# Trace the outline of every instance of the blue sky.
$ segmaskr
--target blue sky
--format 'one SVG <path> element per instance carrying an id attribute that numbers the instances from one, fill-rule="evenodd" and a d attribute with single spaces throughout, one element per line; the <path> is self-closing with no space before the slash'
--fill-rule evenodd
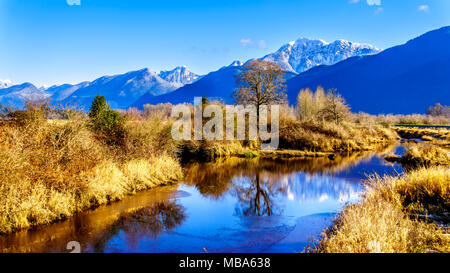
<path id="1" fill-rule="evenodd" d="M 342 39 L 371 44 L 383 49 L 402 43 L 427 31 L 450 24 L 450 0 L 258 0 L 198 0 L 194 1 L 126 0 L 0 0 L 0 79 L 9 79 L 14 83 L 31 82 L 39 86 L 45 84 L 77 83 L 86 80 L 92 80 L 100 76 L 122 73 L 147 67 L 155 71 L 168 70 L 180 65 L 186 65 L 195 73 L 204 74 L 228 64 L 237 59 L 244 61 L 251 58 L 259 57 L 276 50 L 282 45 L 299 37 L 318 38 L 328 41 Z"/>

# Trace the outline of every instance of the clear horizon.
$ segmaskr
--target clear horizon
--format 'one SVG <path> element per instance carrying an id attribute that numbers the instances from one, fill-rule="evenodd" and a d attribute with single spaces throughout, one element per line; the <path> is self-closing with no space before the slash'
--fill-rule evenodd
<path id="1" fill-rule="evenodd" d="M 0 4 L 0 61 L 0 80 L 10 80 L 15 84 L 30 82 L 38 86 L 91 81 L 101 76 L 120 74 L 130 71 L 148 68 L 157 72 L 185 65 L 194 73 L 206 74 L 230 63 L 235 60 L 244 61 L 262 56 L 275 51 L 288 42 L 303 37 L 331 42 L 340 39 L 369 44 L 384 49 L 401 44 L 428 31 L 450 25 L 450 0 L 411 0 L 403 1 L 381 0 L 292 1 L 235 1 L 153 1 L 49 0 L 44 2 L 3 0 Z"/>

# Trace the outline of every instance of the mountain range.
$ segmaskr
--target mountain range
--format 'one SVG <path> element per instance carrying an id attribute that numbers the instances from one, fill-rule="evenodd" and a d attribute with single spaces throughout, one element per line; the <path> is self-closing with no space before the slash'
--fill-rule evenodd
<path id="1" fill-rule="evenodd" d="M 132 71 L 124 74 L 112 76 L 106 76 L 99 78 L 76 90 L 67 97 L 61 101 L 61 104 L 66 105 L 76 106 L 82 109 L 87 110 L 94 97 L 98 94 L 104 95 L 109 104 L 114 108 L 127 108 L 135 101 L 144 94 L 148 94 L 152 96 L 158 96 L 174 90 L 183 85 L 180 81 L 186 80 L 182 76 L 178 77 L 175 75 L 171 76 L 168 72 L 163 75 L 168 79 L 175 80 L 172 82 L 161 78 L 159 74 L 147 68 L 136 71 Z M 179 68 L 175 68 L 173 74 L 179 74 Z"/>
<path id="2" fill-rule="evenodd" d="M 313 40 L 301 38 L 282 46 L 279 50 L 263 57 L 260 60 L 275 62 L 285 71 L 285 79 L 287 80 L 302 72 L 319 65 L 334 64 L 353 56 L 361 56 L 381 52 L 375 47 L 370 45 L 355 43 L 343 40 L 338 40 L 332 43 L 328 43 L 322 40 Z M 231 95 L 236 86 L 235 81 L 235 75 L 241 72 L 242 66 L 246 64 L 237 60 L 227 66 L 223 67 L 217 71 L 212 72 L 192 84 L 186 85 L 172 92 L 159 96 L 153 96 L 149 94 L 144 95 L 131 105 L 140 109 L 145 104 L 155 104 L 167 102 L 176 103 L 189 102 L 193 102 L 194 97 L 200 97 L 205 96 L 211 99 L 218 99 L 226 103 L 234 103 Z"/>
<path id="3" fill-rule="evenodd" d="M 424 112 L 427 107 L 437 102 L 449 104 L 450 96 L 450 26 L 427 33 L 404 44 L 382 51 L 371 45 L 340 40 L 330 43 L 324 41 L 301 38 L 283 45 L 280 49 L 259 59 L 277 63 L 286 72 L 285 76 L 289 101 L 291 105 L 296 105 L 296 97 L 300 89 L 308 87 L 314 89 L 320 85 L 326 88 L 336 88 L 349 103 L 354 111 L 362 111 L 370 113 L 401 113 Z M 101 77 L 91 82 L 87 81 L 75 85 L 69 84 L 38 88 L 29 83 L 11 86 L 10 82 L 0 81 L 0 103 L 22 108 L 24 100 L 41 98 L 50 100 L 52 104 L 77 106 L 82 109 L 87 110 L 94 96 L 98 94 L 104 95 L 113 108 L 127 108 L 131 106 L 141 108 L 145 104 L 192 102 L 195 96 L 205 96 L 211 99 L 219 99 L 226 103 L 233 103 L 231 95 L 235 87 L 235 76 L 241 71 L 245 63 L 235 60 L 234 63 L 202 76 L 189 71 L 187 67 L 181 66 L 169 71 L 155 72 L 147 68 L 118 75 Z"/>
<path id="4" fill-rule="evenodd" d="M 320 65 L 332 65 L 353 56 L 360 56 L 378 53 L 381 51 L 372 45 L 355 43 L 344 40 L 338 40 L 332 43 L 328 43 L 322 40 L 312 40 L 304 38 L 299 39 L 288 43 L 275 52 L 267 55 L 260 60 L 262 60 L 274 62 L 280 65 L 283 70 L 296 73 L 301 73 L 313 67 Z"/>
<path id="5" fill-rule="evenodd" d="M 238 61 L 234 61 L 231 65 L 209 73 L 194 83 L 186 85 L 172 92 L 158 96 L 153 96 L 149 94 L 146 94 L 139 98 L 132 106 L 141 109 L 144 104 L 155 104 L 169 102 L 173 104 L 188 102 L 186 103 L 193 103 L 194 97 L 206 97 L 210 100 L 218 100 L 228 104 L 233 104 L 232 91 L 236 88 L 235 76 L 241 72 L 244 64 Z M 285 72 L 285 80 L 295 76 L 297 74 L 290 72 Z"/>
<path id="6" fill-rule="evenodd" d="M 428 107 L 438 102 L 445 105 L 450 105 L 450 27 L 445 27 L 427 33 L 409 41 L 403 45 L 393 47 L 375 55 L 371 55 L 349 58 L 332 66 L 319 66 L 311 69 L 287 81 L 289 103 L 295 104 L 297 95 L 300 89 L 308 87 L 314 89 L 320 85 L 326 88 L 336 88 L 348 102 L 354 112 L 362 111 L 373 114 L 384 113 L 392 113 L 405 114 L 417 112 L 424 113 Z"/>
<path id="7" fill-rule="evenodd" d="M 31 100 L 40 100 L 47 99 L 51 96 L 43 90 L 36 88 L 33 84 L 29 83 L 23 83 L 23 84 L 11 86 L 6 88 L 0 89 L 0 103 L 13 107 L 22 107 L 26 101 Z"/>
<path id="8" fill-rule="evenodd" d="M 191 72 L 185 66 L 181 66 L 169 71 L 162 71 L 157 73 L 147 68 L 118 75 L 101 77 L 91 82 L 88 81 L 73 85 L 71 84 L 56 85 L 46 88 L 38 88 L 30 83 L 26 83 L 5 88 L 0 89 L 0 102 L 18 108 L 23 107 L 24 100 L 40 100 L 45 99 L 49 100 L 51 104 L 56 105 L 76 107 L 83 110 L 88 110 L 93 98 L 98 94 L 104 95 L 111 107 L 116 108 L 127 108 L 140 97 L 145 94 L 152 96 L 158 96 L 174 90 L 187 84 L 194 82 L 201 77 Z"/>

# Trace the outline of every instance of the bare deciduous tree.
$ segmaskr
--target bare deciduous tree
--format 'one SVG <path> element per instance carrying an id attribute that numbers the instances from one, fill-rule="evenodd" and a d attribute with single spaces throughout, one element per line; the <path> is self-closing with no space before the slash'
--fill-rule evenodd
<path id="1" fill-rule="evenodd" d="M 450 117 L 450 107 L 448 106 L 444 106 L 439 103 L 436 103 L 436 104 L 432 106 L 427 109 L 427 115 L 435 116 L 435 117 L 439 116 Z"/>
<path id="2" fill-rule="evenodd" d="M 260 106 L 264 105 L 279 104 L 286 104 L 286 89 L 284 76 L 284 72 L 278 64 L 272 62 L 257 60 L 246 63 L 242 72 L 236 76 L 237 89 L 233 93 L 236 104 L 251 105 L 256 106 L 256 123 L 257 133 L 259 137 Z M 260 146 L 260 141 L 258 136 L 257 145 Z"/>
<path id="3" fill-rule="evenodd" d="M 232 94 L 237 104 L 242 104 L 246 105 L 250 104 L 256 106 L 258 113 L 260 105 L 281 104 L 286 102 L 286 89 L 284 77 L 284 72 L 278 64 L 272 62 L 257 60 L 246 63 L 242 72 L 236 76 L 236 81 L 238 86 L 236 91 Z"/>
<path id="4" fill-rule="evenodd" d="M 341 122 L 348 113 L 350 108 L 345 101 L 337 91 L 337 89 L 329 89 L 326 94 L 323 88 L 319 86 L 315 92 L 312 91 L 308 88 L 300 90 L 297 99 L 297 114 L 300 119 L 304 121 L 332 121 L 338 124 Z"/>
<path id="5" fill-rule="evenodd" d="M 350 107 L 346 104 L 345 100 L 337 91 L 337 89 L 329 89 L 326 96 L 327 98 L 326 104 L 324 108 L 321 112 L 321 115 L 322 113 L 324 119 L 334 121 L 338 126 L 344 118 L 348 113 L 350 109 Z"/>
<path id="6" fill-rule="evenodd" d="M 321 111 L 323 110 L 326 104 L 327 98 L 324 91 L 323 87 L 319 86 L 314 93 L 308 88 L 300 90 L 300 91 L 297 97 L 297 115 L 301 120 L 306 121 L 315 120 L 319 120 Z"/>

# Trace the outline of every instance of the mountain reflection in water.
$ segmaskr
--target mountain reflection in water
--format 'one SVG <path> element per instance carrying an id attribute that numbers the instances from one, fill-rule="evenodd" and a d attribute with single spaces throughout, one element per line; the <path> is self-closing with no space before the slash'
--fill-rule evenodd
<path id="1" fill-rule="evenodd" d="M 360 182 L 369 174 L 376 172 L 380 174 L 396 174 L 402 171 L 399 165 L 388 163 L 383 160 L 384 155 L 390 152 L 395 147 L 390 147 L 375 153 L 356 153 L 345 156 L 338 156 L 333 160 L 326 158 L 292 159 L 276 160 L 259 158 L 250 160 L 235 158 L 225 159 L 210 163 L 192 164 L 185 167 L 185 181 L 172 186 L 157 188 L 128 197 L 122 201 L 81 214 L 64 222 L 42 227 L 32 231 L 24 231 L 6 236 L 0 236 L 0 250 L 4 252 L 66 252 L 66 244 L 70 241 L 80 241 L 83 252 L 201 252 L 205 249 L 210 252 L 299 252 L 314 238 L 318 238 L 322 230 L 330 224 L 334 216 L 346 203 L 357 201 L 362 187 Z"/>

